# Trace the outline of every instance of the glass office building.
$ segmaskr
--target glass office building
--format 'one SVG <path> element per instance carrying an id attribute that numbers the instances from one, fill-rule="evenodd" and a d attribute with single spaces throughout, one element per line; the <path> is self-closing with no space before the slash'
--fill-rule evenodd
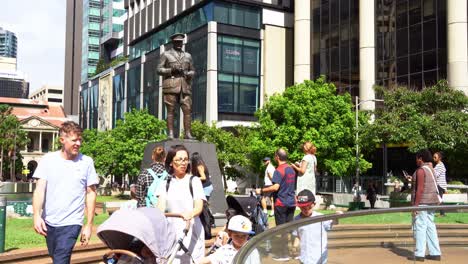
<path id="1" fill-rule="evenodd" d="M 123 38 L 124 22 L 126 18 L 126 12 L 124 8 L 124 0 L 102 0 L 101 19 L 102 19 L 101 28 L 101 55 L 104 60 L 108 62 L 115 58 L 123 55 Z"/>
<path id="2" fill-rule="evenodd" d="M 0 56 L 16 58 L 17 56 L 17 38 L 15 34 L 14 33 L 4 29 L 0 26 Z"/>
<path id="3" fill-rule="evenodd" d="M 165 119 L 164 106 L 162 100 L 161 77 L 157 75 L 156 68 L 161 52 L 171 48 L 169 37 L 177 32 L 186 34 L 185 50 L 192 54 L 196 69 L 196 75 L 192 85 L 193 93 L 193 118 L 210 123 L 216 120 L 218 127 L 228 127 L 241 124 L 248 125 L 256 121 L 254 114 L 272 94 L 284 91 L 288 86 L 309 79 L 315 79 L 322 75 L 335 84 L 339 93 L 348 93 L 363 100 L 374 99 L 373 85 L 379 85 L 389 88 L 401 85 L 420 90 L 446 77 L 451 85 L 468 93 L 466 68 L 467 62 L 467 29 L 451 29 L 449 8 L 465 11 L 456 20 L 466 21 L 467 0 L 460 0 L 456 6 L 446 0 L 380 0 L 370 1 L 348 0 L 297 0 L 293 1 L 251 0 L 230 1 L 226 0 L 124 0 L 124 7 L 128 15 L 124 23 L 124 54 L 129 57 L 129 62 L 111 69 L 112 81 L 112 125 L 132 108 L 145 109 L 158 118 Z M 82 96 L 87 98 L 87 110 L 92 105 L 90 101 L 94 79 L 82 85 Z M 460 36 L 453 40 L 451 35 Z M 360 7 L 364 2 L 370 5 Z"/>
<path id="4" fill-rule="evenodd" d="M 90 76 L 94 75 L 96 70 L 96 66 L 100 58 L 101 15 L 101 0 L 83 0 L 83 16 L 82 39 L 82 56 L 81 63 L 82 61 L 81 74 L 81 83 L 86 82 Z"/>
<path id="5" fill-rule="evenodd" d="M 161 78 L 155 71 L 162 51 L 171 48 L 170 36 L 177 32 L 186 34 L 186 43 L 184 49 L 192 55 L 196 72 L 195 77 L 192 82 L 193 99 L 192 110 L 193 119 L 211 123 L 213 121 L 224 122 L 226 126 L 231 126 L 244 122 L 250 123 L 256 120 L 254 114 L 260 107 L 267 93 L 262 88 L 262 71 L 261 67 L 262 45 L 266 43 L 262 38 L 263 25 L 262 20 L 264 9 L 270 11 L 269 18 L 278 15 L 292 17 L 292 1 L 241 1 L 234 3 L 227 1 L 125 1 L 125 7 L 128 13 L 128 17 L 124 24 L 124 52 L 130 58 L 127 64 L 113 68 L 112 101 L 112 127 L 117 120 L 123 118 L 123 113 L 136 109 L 145 109 L 158 118 L 165 119 L 165 109 L 162 99 Z M 82 85 L 83 111 L 90 112 L 94 85 L 94 79 Z M 274 31 L 284 35 L 292 33 L 292 22 L 288 25 L 282 22 L 276 22 Z M 292 67 L 276 66 L 280 71 L 279 76 L 292 76 Z M 96 127 L 90 119 L 88 114 L 82 121 L 86 127 Z M 292 45 L 292 39 L 285 38 L 278 42 L 284 47 Z M 292 78 L 282 81 L 281 88 L 292 84 Z M 282 58 L 285 62 L 287 56 L 283 53 Z M 271 37 L 270 42 L 276 41 Z"/>

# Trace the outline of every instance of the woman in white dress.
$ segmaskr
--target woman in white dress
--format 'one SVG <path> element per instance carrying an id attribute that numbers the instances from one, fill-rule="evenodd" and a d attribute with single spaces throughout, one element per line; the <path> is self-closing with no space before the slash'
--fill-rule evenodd
<path id="1" fill-rule="evenodd" d="M 305 189 L 311 190 L 315 196 L 316 190 L 316 184 L 315 173 L 317 165 L 317 160 L 315 156 L 316 148 L 310 141 L 306 141 L 303 145 L 302 148 L 305 155 L 302 159 L 300 163 L 296 162 L 297 163 L 291 165 L 298 173 L 296 194 Z"/>
<path id="2" fill-rule="evenodd" d="M 170 217 L 167 219 L 173 223 L 177 233 L 177 237 L 182 237 L 185 226 L 185 220 L 191 220 L 190 230 L 184 239 L 183 243 L 190 253 L 191 257 L 182 251 L 179 252 L 173 263 L 192 263 L 191 256 L 196 264 L 204 257 L 205 249 L 205 240 L 203 227 L 199 217 L 203 207 L 203 202 L 206 198 L 203 189 L 202 184 L 199 177 L 194 177 L 191 179 L 189 162 L 190 162 L 188 150 L 182 145 L 176 145 L 171 147 L 166 157 L 165 166 L 171 178 L 169 184 L 164 183 L 158 186 L 156 193 L 158 197 L 158 208 L 164 212 L 177 213 L 181 214 L 184 218 L 174 218 Z M 192 183 L 192 190 L 190 190 L 190 180 Z"/>

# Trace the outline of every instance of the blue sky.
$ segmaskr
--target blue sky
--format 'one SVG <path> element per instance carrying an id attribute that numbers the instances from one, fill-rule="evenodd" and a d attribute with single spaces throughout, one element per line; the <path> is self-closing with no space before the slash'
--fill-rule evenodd
<path id="1" fill-rule="evenodd" d="M 65 30 L 66 0 L 0 0 L 0 27 L 15 33 L 18 39 L 18 70 L 24 72 L 27 76 L 30 83 L 30 92 L 35 90 L 46 84 L 63 86 L 64 71 L 65 41 Z"/>

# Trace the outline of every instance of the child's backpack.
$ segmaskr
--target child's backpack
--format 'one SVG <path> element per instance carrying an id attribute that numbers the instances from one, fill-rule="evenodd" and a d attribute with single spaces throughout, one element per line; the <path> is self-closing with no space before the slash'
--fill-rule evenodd
<path id="1" fill-rule="evenodd" d="M 159 185 L 163 182 L 165 182 L 168 177 L 168 173 L 165 170 L 161 173 L 157 174 L 150 168 L 147 169 L 147 170 L 149 174 L 153 177 L 153 181 L 151 185 L 148 188 L 147 194 L 145 198 L 146 202 L 146 207 L 156 207 L 157 205 L 158 198 L 155 194 L 156 191 Z"/>

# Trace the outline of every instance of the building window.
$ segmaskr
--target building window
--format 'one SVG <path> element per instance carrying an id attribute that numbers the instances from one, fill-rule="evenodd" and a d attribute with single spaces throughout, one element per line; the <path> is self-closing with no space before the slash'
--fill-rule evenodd
<path id="1" fill-rule="evenodd" d="M 130 111 L 129 112 L 133 109 L 140 109 L 141 79 L 141 65 L 138 65 L 128 70 L 127 83 L 127 111 Z"/>
<path id="2" fill-rule="evenodd" d="M 208 37 L 204 36 L 198 39 L 192 40 L 186 44 L 185 48 L 192 56 L 193 61 L 196 72 L 194 79 L 192 81 L 192 118 L 204 122 L 206 119 L 206 92 L 207 60 L 207 38 Z"/>
<path id="3" fill-rule="evenodd" d="M 359 22 L 358 1 L 350 0 L 335 0 L 325 1 L 313 0 L 312 16 L 313 20 L 311 43 L 312 61 L 312 80 L 324 75 L 328 81 L 333 82 L 337 88 L 339 92 L 348 92 L 354 95 L 358 95 L 359 87 Z"/>
<path id="4" fill-rule="evenodd" d="M 225 113 L 237 113 L 252 114 L 258 109 L 259 99 L 259 72 L 260 50 L 260 45 L 259 41 L 226 36 L 218 36 L 218 111 Z"/>
<path id="5" fill-rule="evenodd" d="M 146 60 L 144 67 L 144 78 L 143 103 L 143 107 L 147 109 L 149 113 L 153 115 L 157 118 L 158 117 L 159 95 L 159 76 L 155 70 L 157 66 L 159 60 L 159 56 Z M 159 54 L 159 50 L 154 52 Z"/>
<path id="6" fill-rule="evenodd" d="M 98 108 L 99 96 L 98 92 L 99 90 L 99 86 L 97 82 L 88 89 L 89 91 L 90 100 L 89 103 L 90 103 L 89 110 L 90 110 L 89 117 L 89 128 L 92 129 L 96 129 L 98 126 Z"/>
<path id="7" fill-rule="evenodd" d="M 447 33 L 446 24 L 446 0 L 396 1 L 377 0 L 376 5 L 376 17 L 382 18 L 376 21 L 376 83 L 385 87 L 408 86 L 413 89 L 421 89 L 426 86 L 435 84 L 438 80 L 446 77 L 446 65 L 447 61 L 446 40 Z"/>
<path id="8" fill-rule="evenodd" d="M 260 10 L 256 8 L 235 4 L 225 3 L 221 3 L 215 2 L 213 9 L 213 15 L 214 21 L 220 23 L 250 28 L 260 29 Z"/>
<path id="9" fill-rule="evenodd" d="M 114 128 L 116 124 L 116 120 L 123 119 L 123 115 L 125 110 L 125 76 L 125 72 L 123 72 L 118 74 L 114 75 L 113 80 L 113 109 L 112 122 Z"/>
<path id="10" fill-rule="evenodd" d="M 81 125 L 83 129 L 87 129 L 88 127 L 88 119 L 87 117 L 88 113 L 89 93 L 88 88 L 86 84 L 83 84 L 81 92 L 81 98 L 82 102 L 81 105 L 81 109 L 80 113 L 81 117 L 80 119 L 81 121 Z"/>

